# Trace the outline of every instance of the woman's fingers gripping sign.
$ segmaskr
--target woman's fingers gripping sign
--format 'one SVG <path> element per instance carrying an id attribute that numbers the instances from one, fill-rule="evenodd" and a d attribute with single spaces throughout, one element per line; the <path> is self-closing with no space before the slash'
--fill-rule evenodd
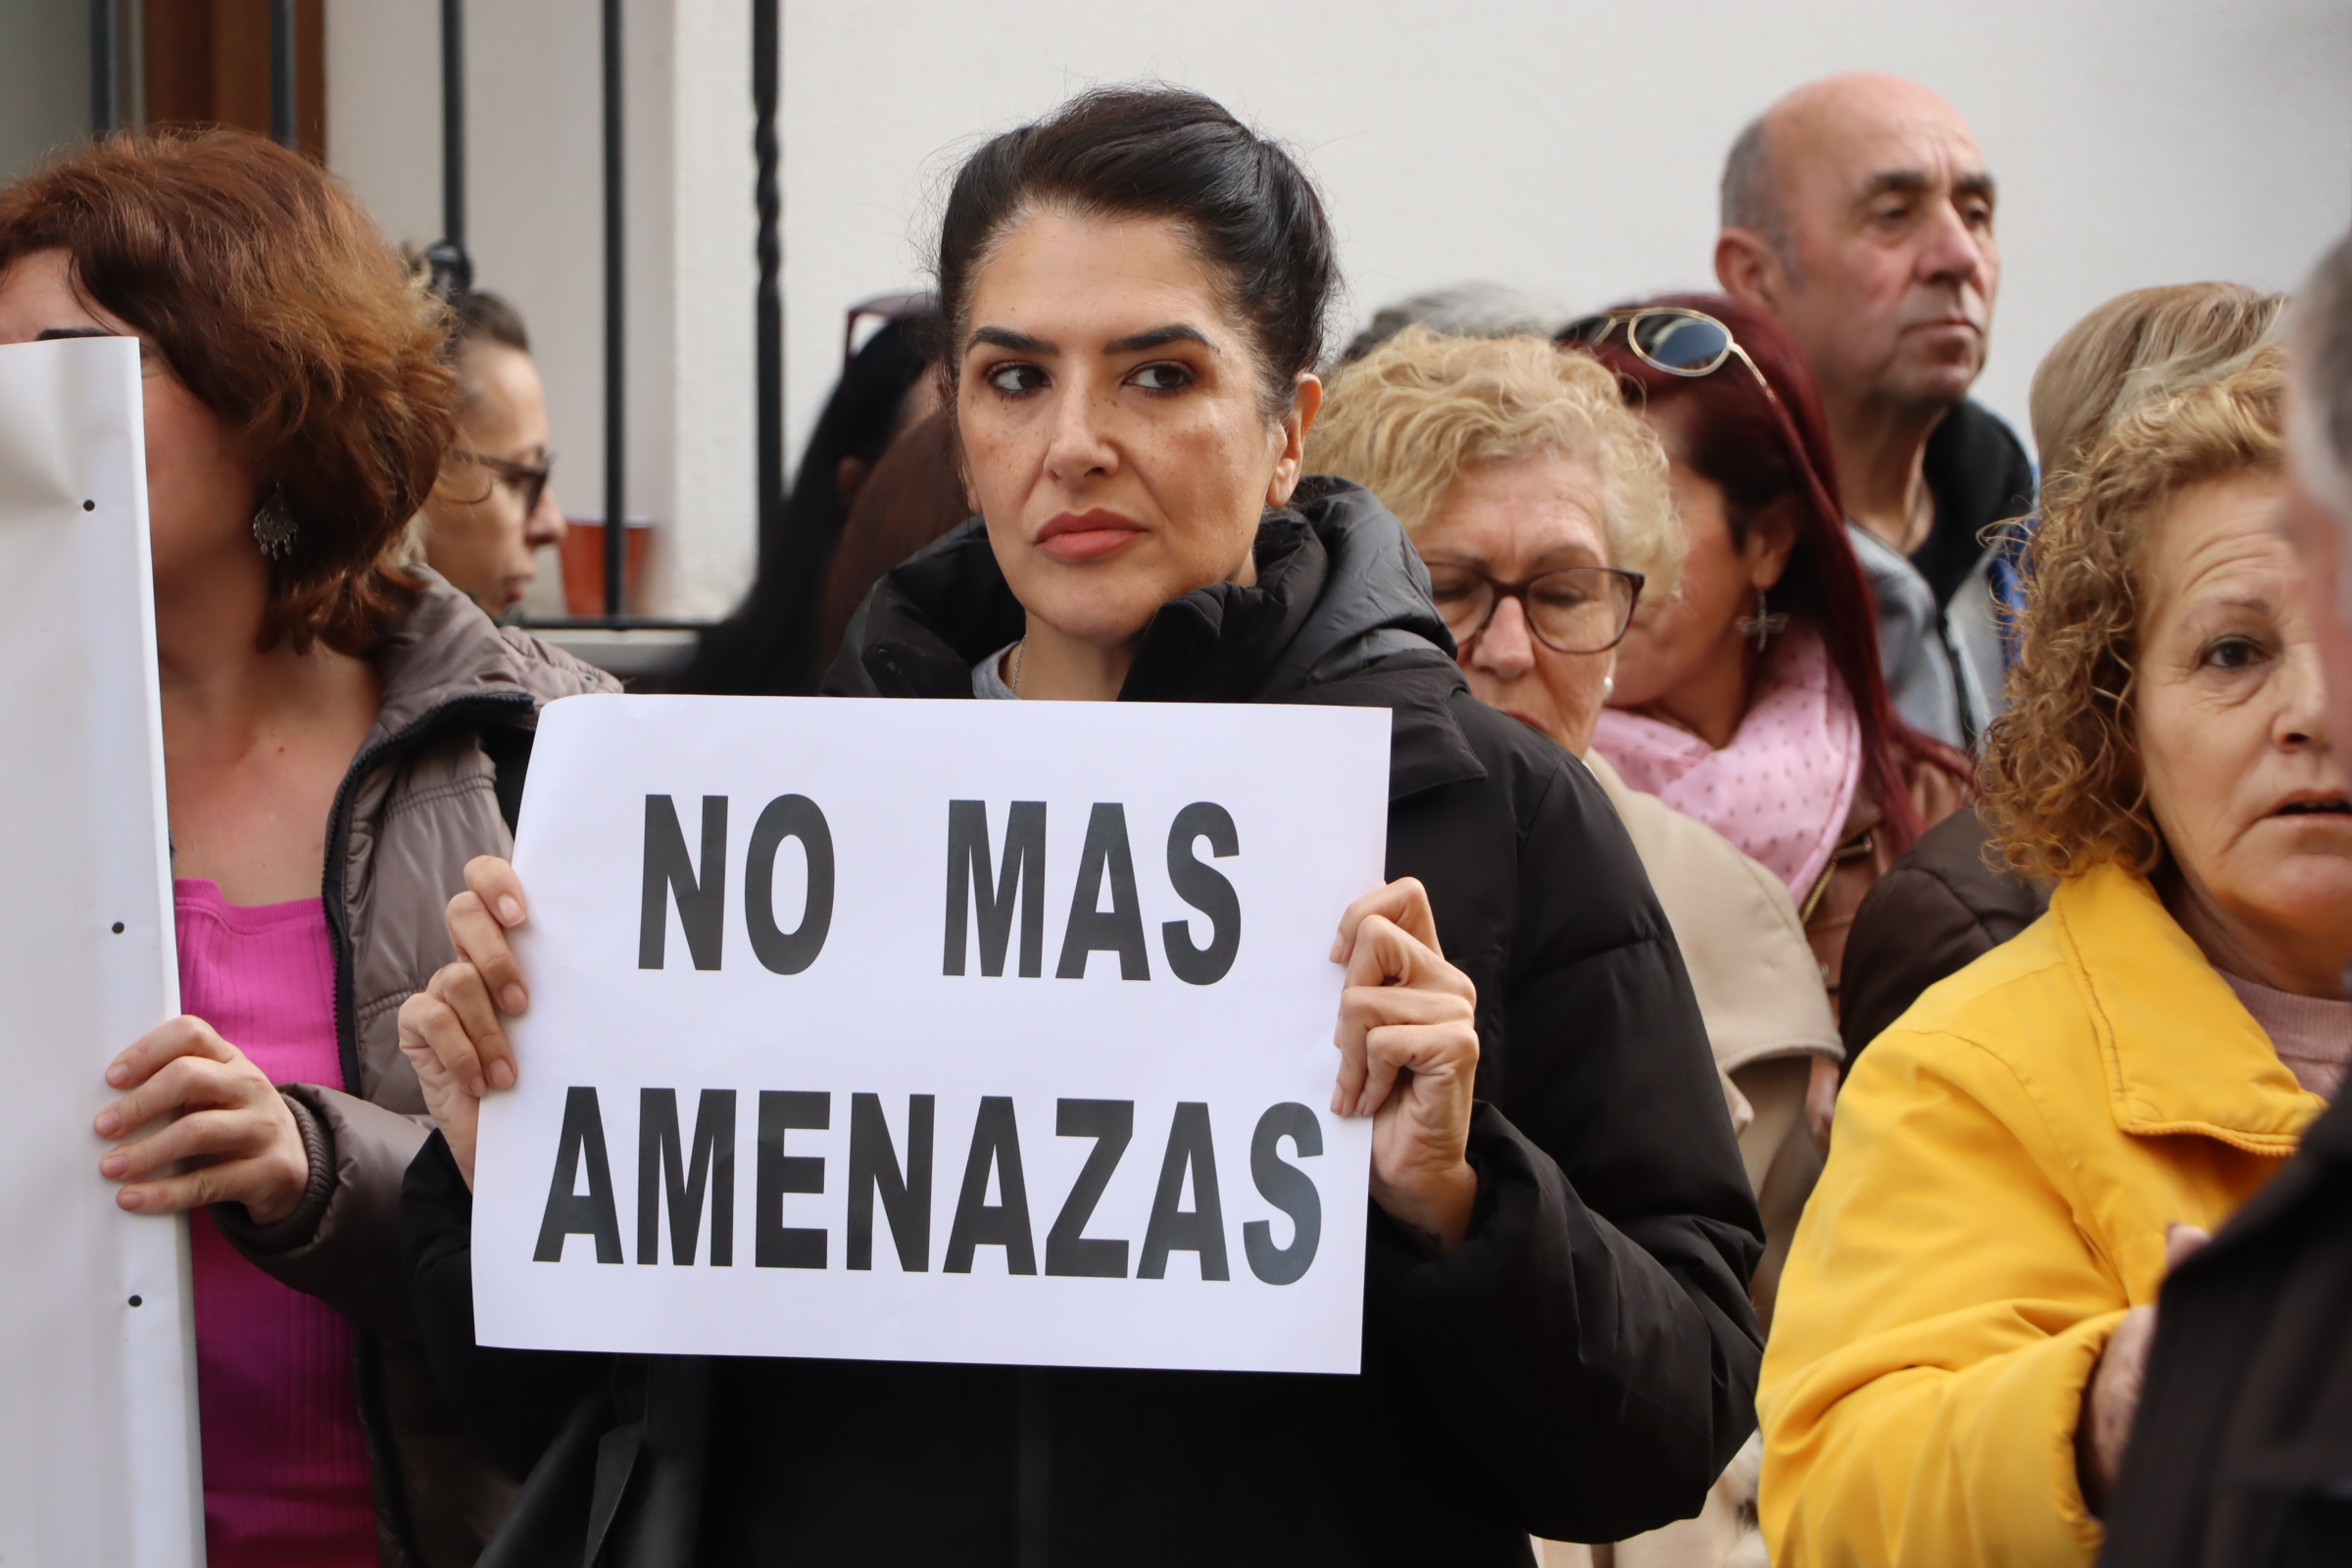
<path id="1" fill-rule="evenodd" d="M 1466 1155 L 1479 1049 L 1475 988 L 1465 975 L 1444 959 L 1426 889 L 1410 877 L 1388 884 L 1352 904 L 1342 919 L 1332 956 L 1347 969 L 1336 1038 L 1342 1060 L 1331 1106 L 1336 1114 L 1374 1117 L 1373 1196 L 1394 1217 L 1433 1237 L 1448 1250 L 1462 1239 L 1477 1186 Z"/>
<path id="2" fill-rule="evenodd" d="M 446 922 L 459 958 L 436 972 L 426 989 L 404 1002 L 399 1014 L 400 1045 L 418 1079 L 428 1108 L 469 1185 L 472 1178 L 480 1098 L 490 1090 L 510 1088 L 517 1081 L 517 1064 L 500 1016 L 525 1010 L 529 995 L 507 934 L 528 916 L 522 889 L 509 861 L 482 856 L 466 867 L 466 890 L 450 900 Z"/>

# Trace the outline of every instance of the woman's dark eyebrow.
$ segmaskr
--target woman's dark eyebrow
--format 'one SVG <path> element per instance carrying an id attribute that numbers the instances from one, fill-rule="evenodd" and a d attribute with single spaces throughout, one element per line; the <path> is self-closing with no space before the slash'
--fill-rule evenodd
<path id="1" fill-rule="evenodd" d="M 1197 328 L 1186 323 L 1173 323 L 1117 339 L 1105 344 L 1103 352 L 1110 355 L 1145 352 L 1176 342 L 1192 342 L 1213 350 L 1215 346 L 1206 335 Z"/>
<path id="2" fill-rule="evenodd" d="M 1045 355 L 1058 354 L 1058 347 L 1051 342 L 1005 328 L 993 326 L 982 326 L 974 330 L 967 341 L 967 349 L 983 345 L 992 346 L 1012 352 Z"/>
<path id="3" fill-rule="evenodd" d="M 107 338 L 122 335 L 102 327 L 91 326 L 85 327 L 51 328 L 40 331 L 34 341 L 46 341 L 90 338 Z"/>

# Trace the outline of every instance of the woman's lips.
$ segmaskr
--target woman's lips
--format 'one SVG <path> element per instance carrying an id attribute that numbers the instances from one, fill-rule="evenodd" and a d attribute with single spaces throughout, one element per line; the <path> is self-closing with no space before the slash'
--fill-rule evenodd
<path id="1" fill-rule="evenodd" d="M 2271 814 L 2277 816 L 2299 815 L 2352 815 L 2352 803 L 2341 796 L 2304 796 L 2291 799 L 2275 809 Z"/>
<path id="2" fill-rule="evenodd" d="M 1063 513 L 1049 520 L 1040 530 L 1035 545 L 1049 555 L 1065 562 L 1079 562 L 1097 559 L 1112 552 L 1146 531 L 1136 522 L 1118 514 L 1101 508 L 1082 514 Z"/>

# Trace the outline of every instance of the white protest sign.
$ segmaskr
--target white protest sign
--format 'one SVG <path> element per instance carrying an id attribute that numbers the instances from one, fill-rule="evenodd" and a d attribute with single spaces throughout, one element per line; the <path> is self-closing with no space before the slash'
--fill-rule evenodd
<path id="1" fill-rule="evenodd" d="M 1328 955 L 1344 907 L 1383 880 L 1390 716 L 1384 709 L 591 696 L 558 702 L 542 716 L 514 856 L 532 912 L 516 943 L 534 1000 L 513 1028 L 521 1083 L 483 1106 L 471 1249 L 477 1334 L 484 1345 L 622 1351 L 1347 1373 L 1358 1371 L 1369 1120 L 1330 1114 L 1341 972 Z"/>
<path id="2" fill-rule="evenodd" d="M 0 1051 L 8 1085 L 0 1101 L 0 1564 L 181 1568 L 204 1560 L 186 1226 L 181 1218 L 125 1214 L 99 1171 L 93 1118 L 112 1098 L 102 1074 L 116 1054 L 178 1009 L 145 488 L 140 363 L 135 339 L 112 338 L 0 346 Z"/>

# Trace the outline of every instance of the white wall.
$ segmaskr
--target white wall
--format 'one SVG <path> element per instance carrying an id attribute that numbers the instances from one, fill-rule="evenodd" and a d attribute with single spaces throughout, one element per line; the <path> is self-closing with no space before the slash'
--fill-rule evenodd
<path id="1" fill-rule="evenodd" d="M 751 570 L 755 534 L 753 290 L 756 282 L 748 0 L 631 0 L 626 9 L 628 514 L 658 522 L 651 582 L 632 612 L 712 616 L 732 606 Z M 554 487 L 570 516 L 604 514 L 604 395 L 601 48 L 597 10 L 576 0 L 472 0 L 466 7 L 468 235 L 479 286 L 503 293 L 523 313 L 547 388 L 557 465 Z M 394 240 L 431 241 L 442 232 L 438 5 L 432 0 L 328 0 L 328 158 Z M 560 613 L 552 551 L 529 608 Z"/>
<path id="2" fill-rule="evenodd" d="M 31 171 L 53 148 L 81 139 L 89 131 L 91 104 L 90 17 L 88 0 L 7 0 L 0 4 L 0 185 Z"/>
<path id="3" fill-rule="evenodd" d="M 1470 276 L 1494 277 L 1577 309 L 1669 287 L 1708 285 L 1722 152 L 1740 125 L 1789 85 L 1842 69 L 1886 69 L 1935 85 L 1970 116 L 2001 183 L 2005 277 L 1982 397 L 2022 428 L 2027 387 L 2040 352 L 2090 306 L 2133 286 L 2209 277 L 2289 286 L 2352 215 L 2352 8 L 2337 0 L 836 0 L 785 6 L 784 145 L 790 431 L 796 453 L 838 369 L 839 310 L 858 296 L 918 279 L 918 236 L 957 150 L 1094 83 L 1157 77 L 1205 90 L 1302 152 L 1330 199 L 1352 293 L 1341 336 L 1385 300 Z"/>
<path id="4" fill-rule="evenodd" d="M 1970 115 L 2002 184 L 2005 277 L 1983 397 L 2022 428 L 2026 388 L 2040 352 L 2087 308 L 2129 287 L 2212 276 L 2287 287 L 2352 216 L 2352 8 L 2339 0 L 787 0 L 784 9 L 783 170 L 788 452 L 795 459 L 838 372 L 841 310 L 857 297 L 920 280 L 921 242 L 958 153 L 1092 83 L 1154 77 L 1205 89 L 1299 150 L 1329 195 L 1351 286 L 1339 334 L 1395 296 L 1473 276 L 1493 277 L 1576 309 L 1668 287 L 1708 284 L 1719 160 L 1737 128 L 1788 86 L 1839 69 L 1888 69 L 1936 85 Z M 748 0 L 630 0 L 630 512 L 662 521 L 653 611 L 709 615 L 733 602 L 753 559 L 754 277 Z M 474 0 L 467 6 L 473 243 L 481 280 L 525 311 L 549 384 L 561 494 L 575 516 L 602 514 L 601 225 L 597 12 L 581 0 Z M 437 11 L 433 0 L 328 0 L 329 157 L 397 239 L 439 233 Z"/>

